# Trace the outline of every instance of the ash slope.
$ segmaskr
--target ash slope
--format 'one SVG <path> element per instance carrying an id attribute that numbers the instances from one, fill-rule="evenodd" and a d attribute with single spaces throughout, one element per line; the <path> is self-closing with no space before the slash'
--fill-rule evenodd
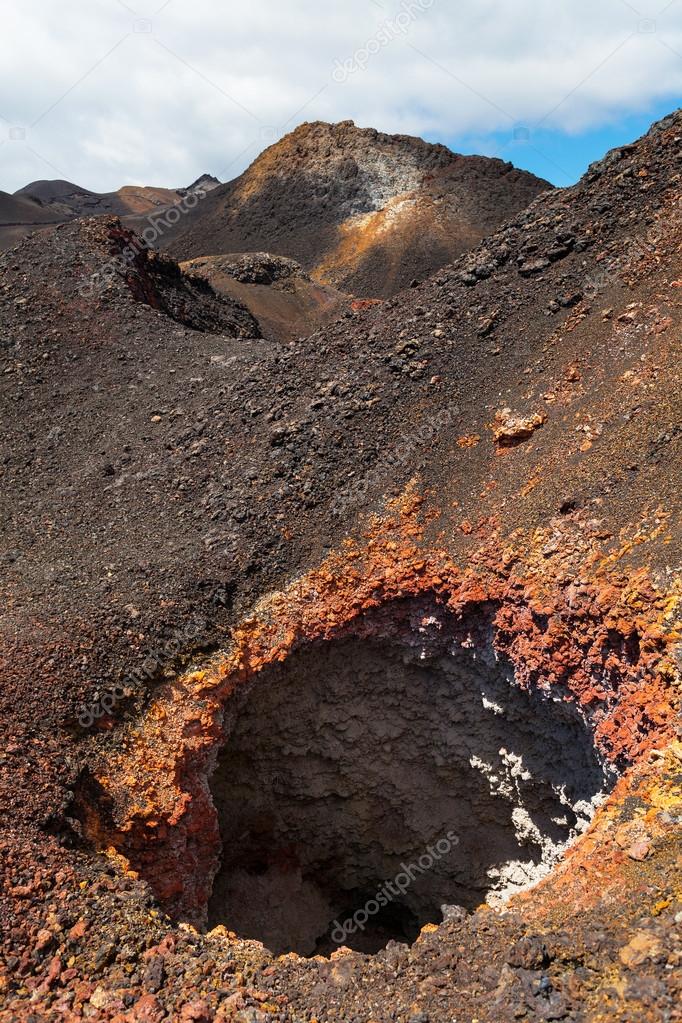
<path id="1" fill-rule="evenodd" d="M 442 145 L 433 145 L 413 137 L 382 134 L 373 129 L 361 129 L 348 121 L 337 124 L 305 123 L 261 155 L 238 179 L 213 190 L 205 201 L 164 236 L 164 243 L 178 259 L 252 251 L 266 251 L 298 260 L 317 280 L 361 297 L 384 297 L 395 293 L 415 278 L 422 279 L 470 248 L 549 187 L 548 183 L 499 160 L 458 156 Z"/>
<path id="2" fill-rule="evenodd" d="M 29 197 L 14 195 L 0 191 L 0 250 L 11 248 L 30 232 L 34 230 L 43 230 L 48 226 L 59 222 L 62 218 L 44 207 L 42 204 Z"/>
<path id="3" fill-rule="evenodd" d="M 541 1019 L 548 984 L 567 984 L 563 1019 L 589 1019 L 614 997 L 614 963 L 641 918 L 661 930 L 659 948 L 673 948 L 675 930 L 655 857 L 643 876 L 628 867 L 616 912 L 606 904 L 588 913 L 556 899 L 557 958 L 549 966 L 524 943 L 510 965 L 509 948 L 533 926 L 531 917 L 479 915 L 400 955 L 353 963 L 330 994 L 326 964 L 249 965 L 246 974 L 225 973 L 223 989 L 213 983 L 217 946 L 150 915 L 148 892 L 69 842 L 69 792 L 89 760 L 91 740 L 77 729 L 78 708 L 181 633 L 194 648 L 225 643 L 227 629 L 249 614 L 257 600 L 319 562 L 389 496 L 414 479 L 442 514 L 429 535 L 465 565 L 495 527 L 500 572 L 509 571 L 505 538 L 547 527 L 558 545 L 601 543 L 608 550 L 648 522 L 660 540 L 631 544 L 621 570 L 632 575 L 645 564 L 669 587 L 680 558 L 679 528 L 668 541 L 655 525 L 680 512 L 680 289 L 682 113 L 662 121 L 640 142 L 612 153 L 571 190 L 547 193 L 480 246 L 421 286 L 289 346 L 195 330 L 134 299 L 124 281 L 104 294 L 82 297 L 80 285 L 110 254 L 117 228 L 102 221 L 70 224 L 46 237 L 33 237 L 0 260 L 3 569 L 0 707 L 6 738 L 0 765 L 2 848 L 2 1019 L 29 1018 L 79 989 L 89 1005 L 96 985 L 113 994 L 112 1010 L 92 1008 L 91 1018 L 111 1018 L 117 998 L 153 1000 L 158 1017 L 202 999 L 210 1008 L 235 993 L 248 1006 L 253 978 L 269 998 L 289 997 L 282 1017 L 363 1018 L 369 999 L 379 1021 L 414 1017 L 413 1004 L 436 1020 L 467 1012 L 482 1019 L 514 1019 L 526 996 Z M 669 1018 L 680 993 L 661 953 L 626 974 L 614 1019 Z M 501 457 L 488 426 L 504 406 L 535 427 Z M 151 992 L 143 954 L 166 935 L 176 951 Z M 115 750 L 120 734 L 115 721 L 92 743 Z M 641 900 L 644 889 L 662 903 L 655 921 Z M 574 986 L 561 978 L 569 967 L 580 972 Z M 566 585 L 581 589 L 568 564 Z M 673 854 L 667 880 L 680 877 Z"/>
<path id="4" fill-rule="evenodd" d="M 23 224 L 30 224 L 53 223 L 58 222 L 58 218 L 48 210 L 44 208 L 42 204 L 29 197 L 13 195 L 0 191 L 0 226 L 15 226 Z"/>

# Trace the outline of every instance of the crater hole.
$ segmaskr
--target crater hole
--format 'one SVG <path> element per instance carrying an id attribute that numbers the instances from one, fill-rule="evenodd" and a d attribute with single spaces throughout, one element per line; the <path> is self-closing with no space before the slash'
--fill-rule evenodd
<path id="1" fill-rule="evenodd" d="M 282 663 L 264 670 L 225 707 L 225 742 L 210 783 L 221 829 L 222 862 L 215 879 L 209 909 L 209 925 L 223 924 L 243 937 L 261 940 L 273 953 L 329 954 L 342 944 L 363 952 L 376 952 L 392 940 L 411 943 L 423 925 L 488 901 L 502 900 L 546 874 L 585 827 L 614 780 L 595 750 L 591 732 L 575 705 L 541 691 L 527 691 L 516 684 L 511 665 L 493 651 L 492 611 L 481 611 L 465 622 L 457 621 L 434 598 L 396 602 L 361 620 L 352 634 L 302 647 Z"/>

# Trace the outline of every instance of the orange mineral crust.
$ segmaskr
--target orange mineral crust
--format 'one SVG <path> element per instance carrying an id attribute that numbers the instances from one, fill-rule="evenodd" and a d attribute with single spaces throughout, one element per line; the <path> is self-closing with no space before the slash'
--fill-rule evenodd
<path id="1" fill-rule="evenodd" d="M 547 537 L 541 530 L 529 538 L 518 535 L 505 542 L 490 522 L 486 539 L 461 568 L 442 551 L 424 545 L 421 497 L 411 490 L 395 503 L 390 516 L 375 520 L 363 536 L 348 541 L 317 568 L 261 603 L 253 617 L 235 627 L 230 647 L 198 669 L 162 689 L 139 722 L 127 730 L 117 747 L 97 768 L 96 780 L 106 798 L 107 821 L 87 810 L 88 832 L 101 849 L 109 845 L 125 855 L 133 868 L 147 878 L 168 910 L 195 921 L 202 917 L 218 853 L 218 832 L 206 780 L 221 742 L 221 718 L 224 705 L 240 686 L 255 681 L 266 666 L 282 661 L 306 644 L 352 634 L 367 637 L 378 630 L 377 618 L 366 617 L 407 598 L 430 594 L 458 618 L 484 607 L 493 607 L 494 649 L 511 660 L 520 686 L 556 689 L 564 700 L 577 702 L 589 721 L 597 744 L 613 764 L 631 765 L 674 740 L 680 696 L 672 657 L 681 597 L 679 586 L 666 593 L 658 591 L 645 568 L 627 575 L 618 566 L 631 541 L 608 554 L 596 548 L 573 557 L 571 543 L 580 537 L 579 522 L 566 522 L 560 554 L 546 555 Z M 659 525 L 637 542 L 654 542 L 666 528 L 665 516 L 659 515 Z M 629 774 L 612 798 L 625 798 Z"/>

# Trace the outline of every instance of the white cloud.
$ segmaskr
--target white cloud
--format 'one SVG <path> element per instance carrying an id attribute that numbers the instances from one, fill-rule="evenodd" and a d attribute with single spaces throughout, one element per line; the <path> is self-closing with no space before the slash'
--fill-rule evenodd
<path id="1" fill-rule="evenodd" d="M 682 0 L 663 8 L 664 0 L 554 0 L 347 0 L 331 9 L 315 0 L 259 0 L 219 6 L 212 0 L 172 0 L 160 10 L 149 0 L 36 0 L 5 13 L 0 58 L 0 188 L 11 191 L 34 178 L 62 176 L 101 191 L 128 182 L 181 186 L 206 170 L 228 179 L 241 171 L 263 147 L 303 120 L 347 118 L 385 130 L 449 137 L 511 129 L 518 122 L 572 133 L 599 127 L 624 114 L 645 110 L 656 101 L 669 100 L 672 109 L 682 94 Z M 335 80 L 334 69 L 350 60 L 366 65 L 341 81 Z M 26 139 L 10 139 L 10 127 L 26 130 Z"/>

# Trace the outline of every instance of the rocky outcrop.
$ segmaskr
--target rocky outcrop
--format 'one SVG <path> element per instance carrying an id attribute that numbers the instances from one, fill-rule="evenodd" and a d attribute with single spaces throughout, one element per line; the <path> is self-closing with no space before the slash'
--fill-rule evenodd
<path id="1" fill-rule="evenodd" d="M 495 442 L 502 448 L 514 446 L 530 438 L 536 430 L 540 428 L 546 421 L 547 415 L 544 411 L 525 416 L 512 413 L 512 409 L 506 408 L 496 413 L 491 428 Z"/>

